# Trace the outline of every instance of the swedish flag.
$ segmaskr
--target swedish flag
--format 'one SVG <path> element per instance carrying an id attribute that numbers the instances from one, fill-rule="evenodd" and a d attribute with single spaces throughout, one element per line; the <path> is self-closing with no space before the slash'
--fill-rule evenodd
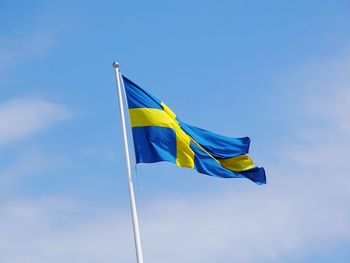
<path id="1" fill-rule="evenodd" d="M 250 140 L 248 137 L 240 138 L 232 138 L 216 134 L 200 128 L 182 122 L 168 106 L 122 75 L 128 104 L 136 157 L 136 163 L 152 163 L 162 161 L 168 161 L 176 164 L 181 167 L 195 168 L 200 173 L 218 177 L 229 178 L 247 178 L 258 184 L 266 184 L 266 178 L 264 169 L 254 165 L 251 159 L 248 155 Z"/>

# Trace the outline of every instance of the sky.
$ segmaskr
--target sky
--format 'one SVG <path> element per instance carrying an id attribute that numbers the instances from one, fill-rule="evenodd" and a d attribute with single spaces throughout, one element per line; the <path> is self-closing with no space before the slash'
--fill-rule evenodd
<path id="1" fill-rule="evenodd" d="M 0 0 L 0 263 L 136 262 L 134 247 L 119 111 L 112 62 L 118 61 L 123 74 L 167 104 L 183 121 L 227 136 L 238 137 L 249 136 L 252 140 L 250 154 L 257 165 L 265 167 L 268 185 L 258 186 L 248 180 L 215 178 L 167 163 L 132 165 L 145 262 L 191 263 L 252 262 L 305 263 L 350 262 L 350 186 L 347 182 L 350 140 L 350 2 L 345 0 L 297 1 L 134 1 Z"/>

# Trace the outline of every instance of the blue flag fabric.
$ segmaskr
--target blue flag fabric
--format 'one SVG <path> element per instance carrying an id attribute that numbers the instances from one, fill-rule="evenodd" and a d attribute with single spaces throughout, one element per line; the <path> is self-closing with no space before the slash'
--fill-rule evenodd
<path id="1" fill-rule="evenodd" d="M 136 163 L 151 163 L 163 161 L 173 162 L 179 166 L 196 169 L 200 173 L 212 176 L 226 178 L 247 178 L 258 184 L 266 184 L 266 179 L 264 168 L 255 166 L 248 154 L 250 142 L 249 137 L 237 138 L 232 138 L 220 135 L 185 123 L 179 119 L 171 109 L 158 99 L 138 86 L 127 78 L 122 76 L 124 83 L 134 143 L 136 158 Z"/>

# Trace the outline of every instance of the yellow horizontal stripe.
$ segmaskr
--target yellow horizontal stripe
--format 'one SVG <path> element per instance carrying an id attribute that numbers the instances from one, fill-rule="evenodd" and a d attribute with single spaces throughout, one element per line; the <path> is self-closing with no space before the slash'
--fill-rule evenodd
<path id="1" fill-rule="evenodd" d="M 220 163 L 225 168 L 237 172 L 243 171 L 255 167 L 252 161 L 248 155 L 243 155 L 226 159 L 219 159 L 212 156 L 187 134 L 182 129 L 176 119 L 175 113 L 163 103 L 160 103 L 164 110 L 148 108 L 135 108 L 129 109 L 129 113 L 132 127 L 156 126 L 170 128 L 174 130 L 176 134 L 176 164 L 181 167 L 185 167 L 194 168 L 194 153 L 190 147 L 191 140 L 199 147 L 203 150 L 216 161 Z"/>
<path id="2" fill-rule="evenodd" d="M 176 164 L 181 167 L 194 168 L 194 152 L 190 147 L 190 143 L 191 139 L 182 129 L 178 123 L 176 119 L 176 115 L 162 102 L 162 106 L 164 110 L 148 108 L 135 108 L 129 109 L 130 120 L 132 125 L 130 126 L 135 127 L 154 126 L 171 128 L 175 131 L 176 135 Z"/>
<path id="3" fill-rule="evenodd" d="M 164 111 L 159 109 L 145 108 L 131 108 L 133 109 L 129 109 L 129 113 L 132 127 L 154 126 L 156 126 L 172 128 L 174 124 L 174 120 Z"/>
<path id="4" fill-rule="evenodd" d="M 242 155 L 230 158 L 224 159 L 217 159 L 221 164 L 224 167 L 230 170 L 237 172 L 243 171 L 249 169 L 254 168 L 255 166 L 253 163 L 253 162 L 250 157 L 246 154 L 247 155 Z"/>

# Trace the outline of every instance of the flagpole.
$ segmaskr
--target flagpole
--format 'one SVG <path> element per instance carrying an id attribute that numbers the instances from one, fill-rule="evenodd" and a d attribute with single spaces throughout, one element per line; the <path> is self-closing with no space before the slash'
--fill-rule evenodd
<path id="1" fill-rule="evenodd" d="M 128 182 L 129 193 L 131 210 L 132 214 L 132 219 L 134 236 L 135 246 L 136 249 L 137 263 L 144 263 L 143 258 L 141 242 L 139 226 L 134 191 L 131 173 L 131 169 L 130 158 L 128 143 L 127 137 L 125 117 L 123 101 L 122 96 L 122 90 L 121 83 L 122 79 L 119 73 L 119 64 L 114 61 L 113 66 L 115 70 L 115 74 L 119 103 L 120 115 L 121 119 L 122 129 L 124 144 L 124 148 L 126 163 Z"/>

